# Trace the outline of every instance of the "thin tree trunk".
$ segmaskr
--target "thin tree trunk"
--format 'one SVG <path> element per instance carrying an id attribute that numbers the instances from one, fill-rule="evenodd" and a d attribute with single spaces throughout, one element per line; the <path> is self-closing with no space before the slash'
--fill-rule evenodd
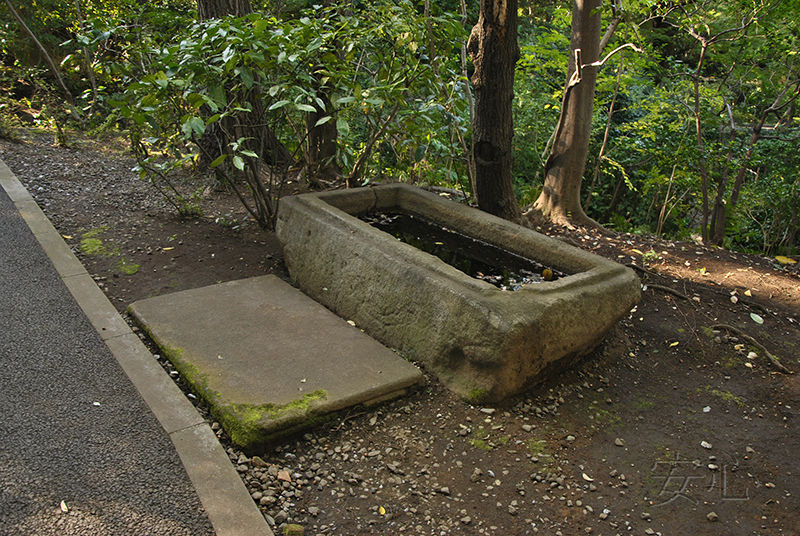
<path id="1" fill-rule="evenodd" d="M 620 63 L 618 69 L 618 75 L 615 85 L 614 94 L 609 109 L 603 140 L 597 159 L 593 174 L 592 182 L 586 196 L 584 207 L 584 212 L 588 212 L 591 202 L 592 195 L 599 175 L 599 171 L 607 144 L 610 131 L 610 126 L 614 111 L 615 104 L 619 93 L 622 69 L 624 61 L 624 51 L 620 57 Z"/>
<path id="2" fill-rule="evenodd" d="M 600 226 L 586 215 L 580 203 L 580 190 L 587 157 L 591 131 L 601 27 L 600 0 L 573 0 L 571 55 L 560 117 L 550 154 L 545 163 L 545 179 L 542 192 L 534 205 L 534 209 L 555 223 L 566 225 L 576 224 Z"/>

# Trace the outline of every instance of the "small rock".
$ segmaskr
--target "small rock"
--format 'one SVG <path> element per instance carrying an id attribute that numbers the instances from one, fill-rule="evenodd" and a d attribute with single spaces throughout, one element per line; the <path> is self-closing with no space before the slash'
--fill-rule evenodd
<path id="1" fill-rule="evenodd" d="M 441 487 L 438 491 L 442 494 L 448 496 L 450 495 L 450 491 L 449 487 L 443 486 L 445 487 Z"/>
<path id="2" fill-rule="evenodd" d="M 641 518 L 648 521 L 651 520 L 651 515 L 649 512 L 645 512 L 641 514 Z"/>
<path id="3" fill-rule="evenodd" d="M 566 439 L 568 442 L 572 442 L 576 440 L 575 436 L 571 435 L 568 435 L 566 438 Z"/>
<path id="4" fill-rule="evenodd" d="M 523 424 L 521 428 L 526 432 L 530 432 L 534 429 L 533 428 L 531 425 L 527 424 Z"/>
<path id="5" fill-rule="evenodd" d="M 625 445 L 625 441 L 619 438 L 616 438 L 615 441 L 615 445 L 620 447 Z"/>
<path id="6" fill-rule="evenodd" d="M 748 446 L 747 448 L 746 446 L 746 452 L 751 454 L 754 453 L 755 453 L 755 451 L 752 447 Z"/>
<path id="7" fill-rule="evenodd" d="M 263 459 L 258 456 L 254 456 L 251 458 L 251 462 L 253 466 L 254 467 L 267 467 L 268 465 Z"/>
<path id="8" fill-rule="evenodd" d="M 291 482 L 291 477 L 288 471 L 282 470 L 284 471 L 278 471 L 277 475 L 277 479 L 283 481 L 287 482 Z"/>
<path id="9" fill-rule="evenodd" d="M 481 478 L 482 474 L 483 474 L 481 469 L 476 467 L 473 471 L 470 477 L 470 482 L 474 483 L 478 482 Z"/>
<path id="10" fill-rule="evenodd" d="M 492 408 L 481 408 L 481 410 L 480 411 L 485 414 L 490 415 L 494 414 L 496 411 L 496 409 Z"/>
<path id="11" fill-rule="evenodd" d="M 707 513 L 707 518 L 710 522 L 714 522 L 718 521 L 719 518 L 718 515 L 714 512 L 713 511 L 708 514 Z"/>
<path id="12" fill-rule="evenodd" d="M 650 535 L 655 535 L 655 531 L 651 528 L 647 528 L 646 530 L 645 528 L 645 534 Z"/>
<path id="13" fill-rule="evenodd" d="M 467 516 L 466 516 L 462 518 L 461 517 L 460 522 L 465 525 L 468 525 L 472 522 L 471 517 Z"/>
<path id="14" fill-rule="evenodd" d="M 709 443 L 705 441 L 701 441 L 700 446 L 706 449 L 711 449 L 712 447 L 713 446 Z"/>

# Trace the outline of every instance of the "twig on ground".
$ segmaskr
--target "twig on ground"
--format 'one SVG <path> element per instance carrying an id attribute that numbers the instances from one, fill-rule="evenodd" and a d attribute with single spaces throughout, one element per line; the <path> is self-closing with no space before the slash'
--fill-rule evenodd
<path id="1" fill-rule="evenodd" d="M 362 411 L 355 414 L 351 414 L 353 410 L 351 410 L 334 429 L 336 431 L 340 430 L 341 428 L 347 420 L 363 415 L 367 413 L 366 411 Z"/>
<path id="2" fill-rule="evenodd" d="M 724 324 L 717 324 L 711 327 L 714 329 L 723 329 L 740 337 L 746 340 L 760 349 L 773 365 L 781 371 L 787 374 L 793 374 L 793 372 L 791 371 L 782 364 L 760 343 L 754 338 L 731 326 Z"/>

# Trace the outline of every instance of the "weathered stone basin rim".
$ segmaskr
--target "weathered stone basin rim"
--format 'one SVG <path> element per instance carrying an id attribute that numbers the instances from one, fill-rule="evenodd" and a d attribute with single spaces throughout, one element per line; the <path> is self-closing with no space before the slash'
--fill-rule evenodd
<path id="1" fill-rule="evenodd" d="M 475 402 L 497 401 L 519 393 L 543 379 L 542 374 L 594 349 L 608 330 L 638 302 L 641 293 L 638 277 L 628 268 L 504 220 L 405 184 L 380 186 L 283 198 L 278 216 L 277 231 L 289 272 L 303 291 L 344 318 L 353 321 L 377 340 L 407 353 L 410 359 L 421 362 L 463 398 Z M 515 292 L 505 292 L 486 282 L 471 277 L 431 255 L 402 242 L 354 216 L 371 211 L 403 211 L 572 275 L 555 281 L 526 286 Z"/>

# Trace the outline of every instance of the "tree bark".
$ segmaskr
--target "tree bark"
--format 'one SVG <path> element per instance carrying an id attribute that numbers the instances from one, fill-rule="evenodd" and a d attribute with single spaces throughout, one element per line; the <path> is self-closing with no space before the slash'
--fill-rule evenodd
<path id="1" fill-rule="evenodd" d="M 580 191 L 589 146 L 597 71 L 597 65 L 590 65 L 598 61 L 601 33 L 600 0 L 573 0 L 571 51 L 566 85 L 559 122 L 550 154 L 545 164 L 545 179 L 542 191 L 533 208 L 554 223 L 565 225 L 573 224 L 599 226 L 585 214 L 580 202 Z"/>
<path id="2" fill-rule="evenodd" d="M 257 153 L 266 164 L 273 168 L 286 169 L 293 163 L 293 156 L 265 122 L 263 102 L 259 99 L 249 99 L 243 94 L 240 98 L 249 103 L 252 109 L 250 113 L 236 119 L 231 118 L 223 121 L 222 125 L 213 124 L 204 134 L 200 142 L 204 147 L 201 167 L 208 164 L 227 151 L 228 143 L 242 136 L 253 139 L 246 142 L 247 148 Z M 199 21 L 222 18 L 229 15 L 237 17 L 245 16 L 253 12 L 250 0 L 197 0 L 198 16 Z M 240 132 L 239 136 L 234 137 L 230 135 L 233 131 Z"/>
<path id="3" fill-rule="evenodd" d="M 513 188 L 512 175 L 513 102 L 515 65 L 520 55 L 517 40 L 517 0 L 481 0 L 480 16 L 477 24 L 473 27 L 467 47 L 475 68 L 471 81 L 475 91 L 475 113 L 473 119 L 473 158 L 475 169 L 473 192 L 480 209 L 511 221 L 520 222 L 521 213 Z"/>
<path id="4" fill-rule="evenodd" d="M 320 180 L 332 181 L 341 176 L 341 170 L 336 160 L 338 131 L 335 120 L 330 120 L 320 125 L 316 125 L 318 121 L 332 114 L 333 107 L 327 90 L 318 85 L 317 95 L 325 105 L 326 110 L 315 103 L 316 112 L 310 112 L 306 117 L 306 126 L 308 133 L 305 157 L 309 180 L 313 185 L 319 185 Z"/>
<path id="5" fill-rule="evenodd" d="M 197 4 L 198 12 L 198 20 L 203 21 L 213 19 L 219 19 L 229 15 L 239 17 L 247 15 L 253 12 L 251 4 L 249 0 L 198 0 Z"/>

